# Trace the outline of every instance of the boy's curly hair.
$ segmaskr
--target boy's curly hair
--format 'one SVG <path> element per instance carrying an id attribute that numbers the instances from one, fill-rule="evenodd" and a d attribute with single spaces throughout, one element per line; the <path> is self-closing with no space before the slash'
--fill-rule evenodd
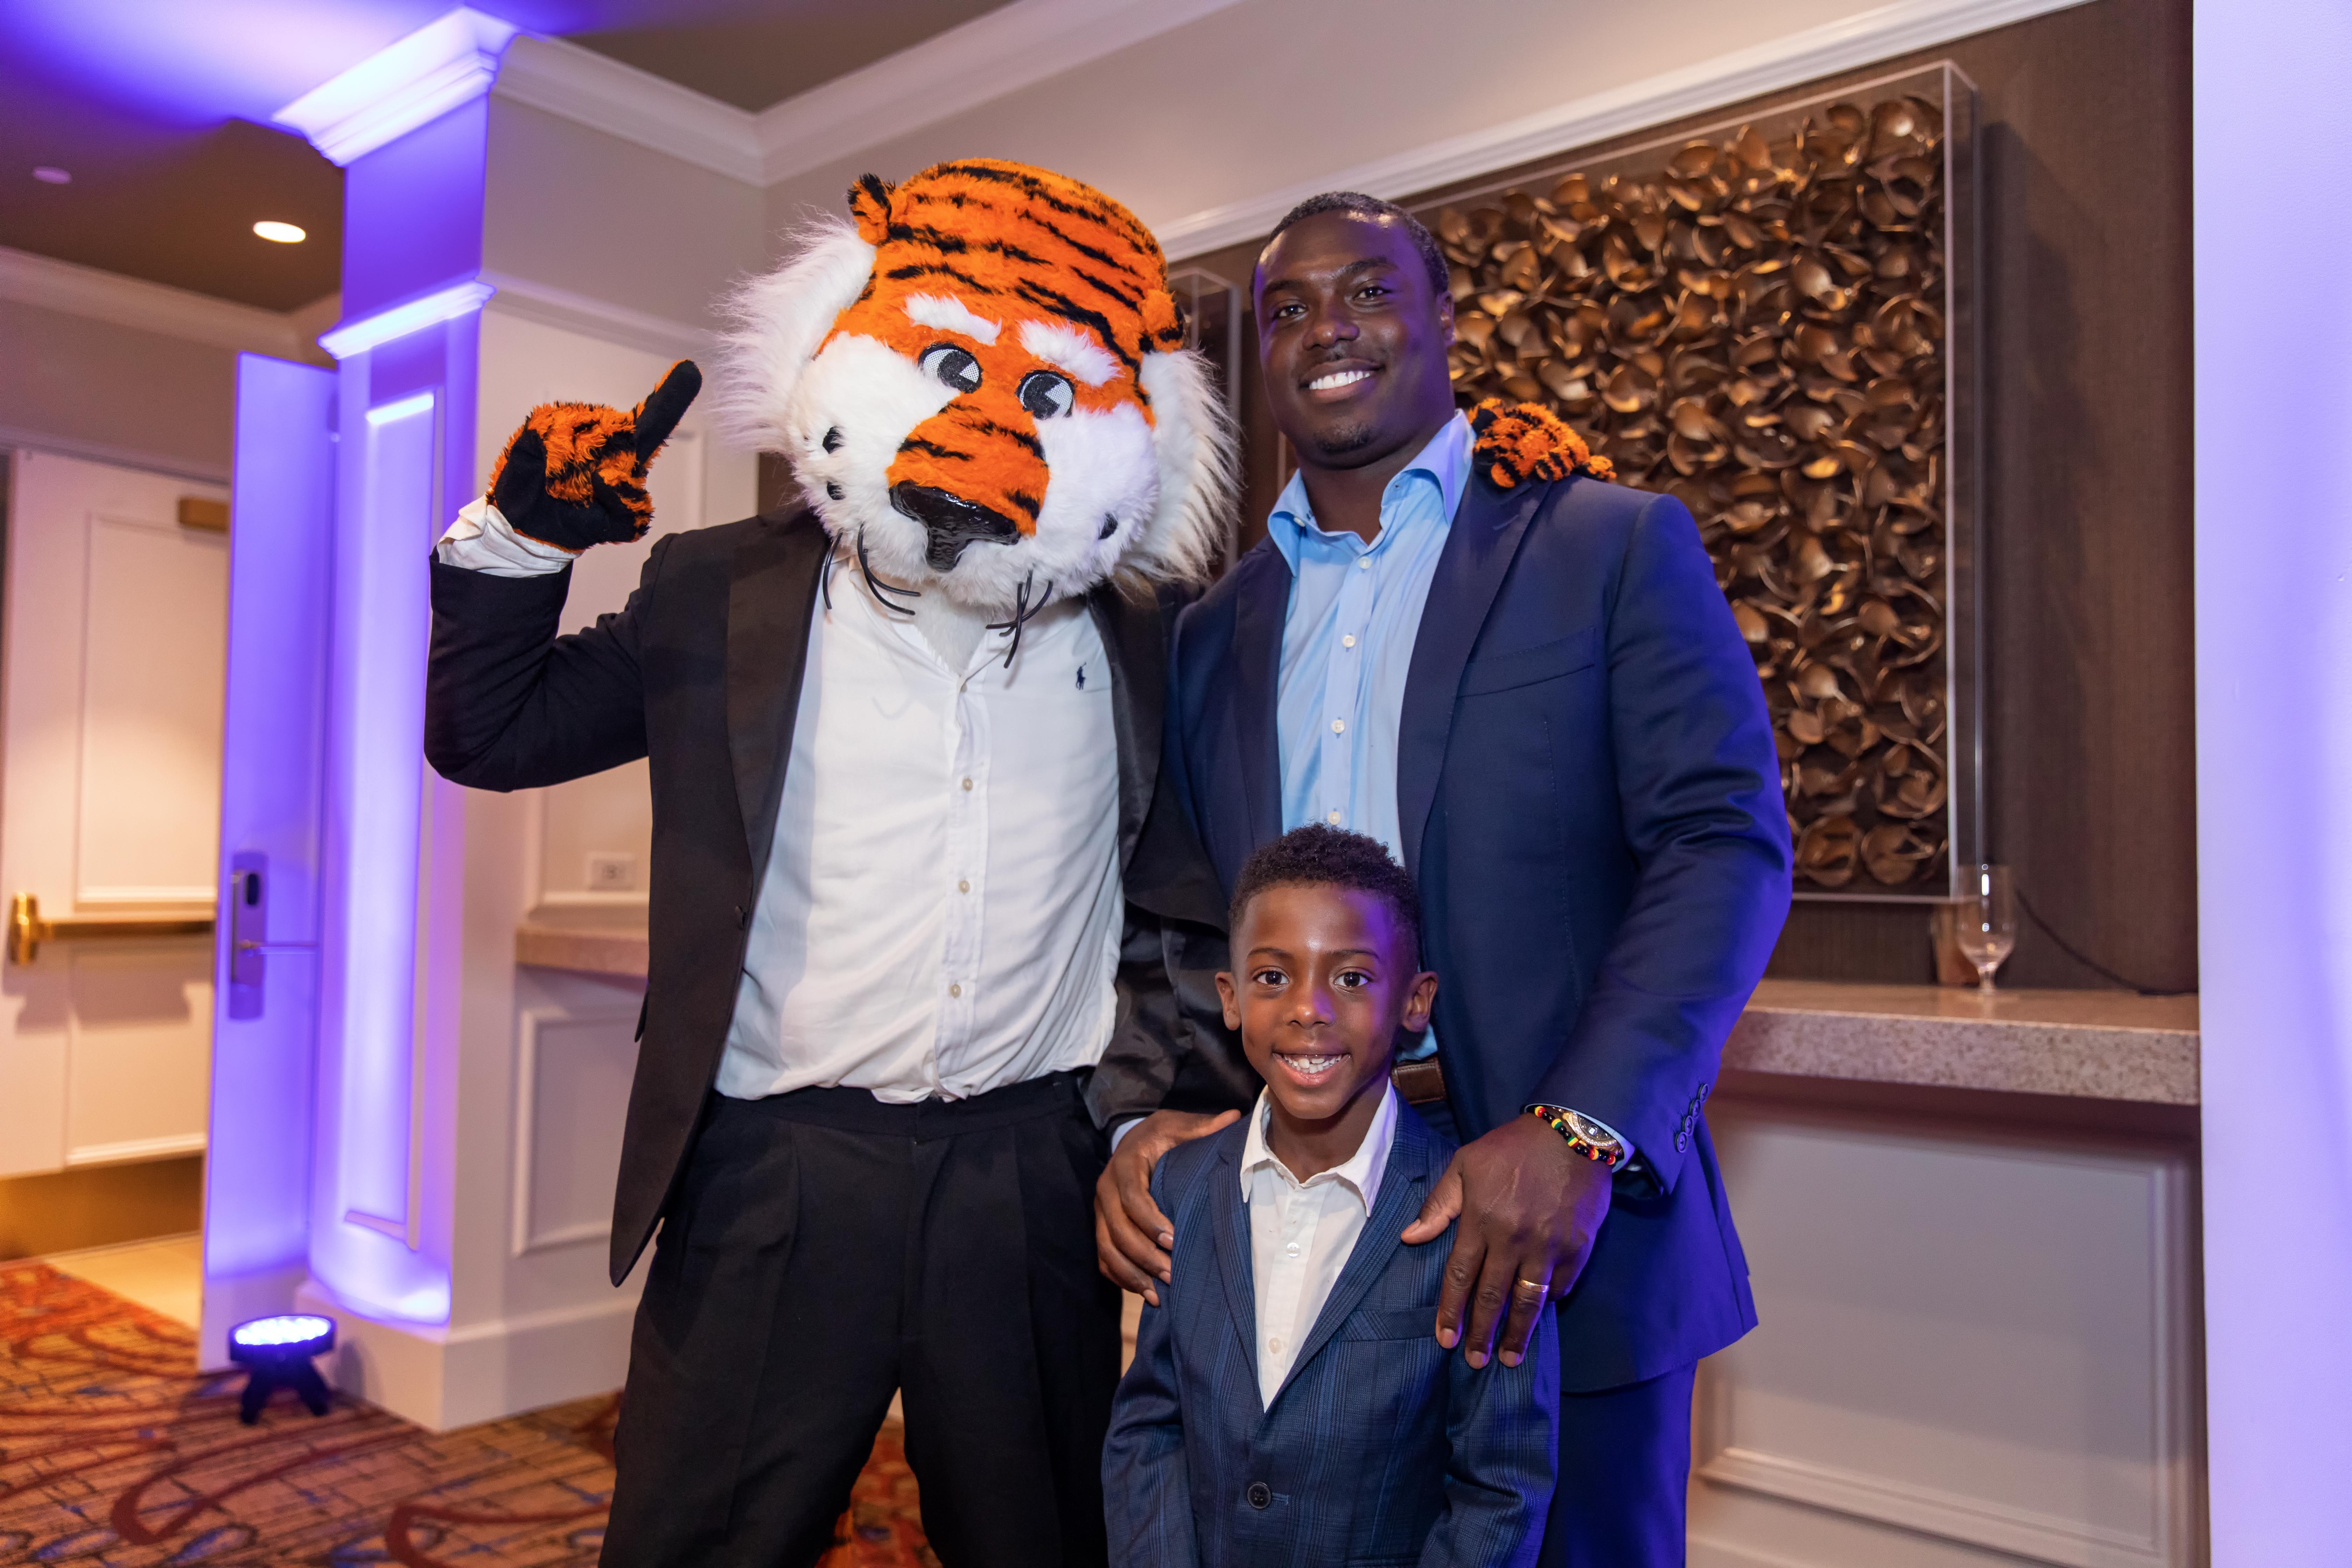
<path id="1" fill-rule="evenodd" d="M 1257 894 L 1276 887 L 1329 886 L 1369 894 L 1388 902 L 1410 938 L 1413 954 L 1418 955 L 1421 930 L 1416 887 L 1409 872 L 1373 837 L 1329 826 L 1309 823 L 1260 847 L 1246 860 L 1236 881 L 1229 910 L 1229 931 L 1237 931 L 1247 905 Z"/>

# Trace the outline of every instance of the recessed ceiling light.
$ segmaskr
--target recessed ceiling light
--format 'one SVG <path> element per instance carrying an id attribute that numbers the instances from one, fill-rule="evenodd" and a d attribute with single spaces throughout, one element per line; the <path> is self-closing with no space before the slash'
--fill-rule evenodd
<path id="1" fill-rule="evenodd" d="M 33 178 L 42 183 L 58 185 L 68 184 L 73 177 L 68 170 L 53 166 L 37 166 L 31 171 Z"/>
<path id="2" fill-rule="evenodd" d="M 263 220 L 253 224 L 253 232 L 264 239 L 284 244 L 300 243 L 307 238 L 306 231 L 298 226 L 275 220 Z"/>

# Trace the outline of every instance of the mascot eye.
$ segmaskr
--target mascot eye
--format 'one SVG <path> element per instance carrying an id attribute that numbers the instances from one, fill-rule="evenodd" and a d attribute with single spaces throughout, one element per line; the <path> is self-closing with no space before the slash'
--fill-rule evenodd
<path id="1" fill-rule="evenodd" d="M 1057 374 L 1037 371 L 1024 376 L 1018 388 L 1017 395 L 1020 402 L 1034 417 L 1042 419 L 1058 416 L 1069 413 L 1074 402 L 1074 390 L 1070 382 Z"/>
<path id="2" fill-rule="evenodd" d="M 939 344 L 926 350 L 919 357 L 919 363 L 923 370 L 959 393 L 970 393 L 977 390 L 982 383 L 982 371 L 976 360 L 969 352 L 951 344 Z"/>

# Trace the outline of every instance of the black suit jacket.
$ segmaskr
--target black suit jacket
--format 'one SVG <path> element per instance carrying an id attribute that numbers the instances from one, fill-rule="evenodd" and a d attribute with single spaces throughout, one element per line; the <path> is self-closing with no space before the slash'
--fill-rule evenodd
<path id="1" fill-rule="evenodd" d="M 797 507 L 723 526 L 668 535 L 656 544 L 626 607 L 577 634 L 556 636 L 571 573 L 510 579 L 433 564 L 434 622 L 426 709 L 425 755 L 444 776 L 465 785 L 501 791 L 548 785 L 648 757 L 653 810 L 648 988 L 616 1190 L 609 1266 L 618 1284 L 648 1241 L 697 1134 L 731 1021 L 750 924 L 775 829 L 827 539 L 814 515 Z M 1130 897 L 1151 902 L 1152 857 L 1138 853 L 1159 781 L 1168 630 L 1183 596 L 1174 589 L 1128 593 L 1104 586 L 1088 602 L 1112 669 L 1120 774 L 1118 848 Z M 1157 1105 L 1178 1040 L 1158 924 L 1130 902 L 1117 1038 L 1087 1088 L 1097 1122 Z"/>
<path id="2" fill-rule="evenodd" d="M 1636 1143 L 1648 1175 L 1622 1180 L 1586 1272 L 1561 1308 L 1559 1343 L 1565 1388 L 1610 1388 L 1689 1364 L 1754 1324 L 1747 1272 L 1700 1109 L 1717 1070 L 1721 1045 L 1768 961 L 1791 895 L 1790 846 L 1769 718 L 1754 668 L 1688 513 L 1675 500 L 1580 479 L 1500 490 L 1481 475 L 1465 490 L 1421 616 L 1400 717 L 1398 793 L 1403 851 L 1423 895 L 1426 963 L 1441 978 L 1435 1014 L 1451 1105 L 1465 1139 L 1479 1136 L 1538 1100 L 1600 1116 Z M 1170 708 L 1171 792 L 1228 891 L 1246 855 L 1281 831 L 1276 685 L 1292 575 L 1278 552 L 1262 542 L 1179 620 Z M 1213 900 L 1191 912 L 1201 922 L 1218 919 Z"/>

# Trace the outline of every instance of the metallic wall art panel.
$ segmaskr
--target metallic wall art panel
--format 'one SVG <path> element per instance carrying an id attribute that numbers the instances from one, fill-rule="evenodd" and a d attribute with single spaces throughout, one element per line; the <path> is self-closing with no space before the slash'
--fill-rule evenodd
<path id="1" fill-rule="evenodd" d="M 1981 763 L 1978 701 L 1974 86 L 1944 64 L 1791 105 L 1747 121 L 1458 194 L 1418 210 L 1444 243 L 1456 310 L 1455 388 L 1465 407 L 1487 396 L 1545 403 L 1575 426 L 1630 485 L 1674 493 L 1690 508 L 1753 656 L 1773 714 L 1801 897 L 1940 898 L 1979 857 Z"/>

